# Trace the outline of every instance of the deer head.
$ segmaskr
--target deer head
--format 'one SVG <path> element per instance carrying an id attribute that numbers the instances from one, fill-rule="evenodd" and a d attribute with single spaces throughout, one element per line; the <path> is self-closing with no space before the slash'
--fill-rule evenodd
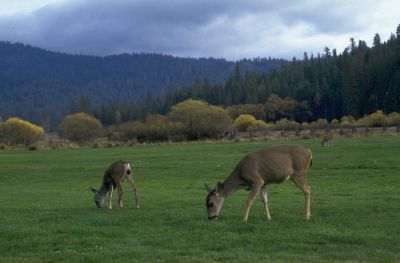
<path id="1" fill-rule="evenodd" d="M 102 195 L 101 195 L 99 191 L 91 187 L 90 190 L 91 188 L 91 190 L 94 194 L 94 200 L 97 208 L 102 208 L 103 206 L 105 197 Z"/>
<path id="2" fill-rule="evenodd" d="M 220 194 L 223 189 L 223 184 L 220 182 L 218 182 L 215 188 L 211 189 L 206 183 L 205 187 L 208 193 L 206 199 L 206 204 L 208 217 L 210 220 L 213 219 L 217 219 L 221 208 L 224 201 L 224 197 Z"/>

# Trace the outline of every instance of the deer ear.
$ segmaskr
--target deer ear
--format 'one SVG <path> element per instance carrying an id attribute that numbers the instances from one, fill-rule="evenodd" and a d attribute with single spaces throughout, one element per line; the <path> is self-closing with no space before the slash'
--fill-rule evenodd
<path id="1" fill-rule="evenodd" d="M 94 193 L 96 194 L 98 191 L 92 187 L 90 187 L 90 190 Z"/>
<path id="2" fill-rule="evenodd" d="M 219 192 L 223 190 L 223 183 L 219 181 L 217 184 L 216 188 L 217 192 Z"/>
<path id="3" fill-rule="evenodd" d="M 208 193 L 212 191 L 212 189 L 206 184 L 204 184 L 205 188 L 206 189 Z"/>

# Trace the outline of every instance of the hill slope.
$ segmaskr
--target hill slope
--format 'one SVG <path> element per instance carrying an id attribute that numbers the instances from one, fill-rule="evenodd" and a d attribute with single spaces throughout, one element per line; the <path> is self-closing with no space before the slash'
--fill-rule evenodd
<path id="1" fill-rule="evenodd" d="M 10 116 L 18 116 L 46 126 L 58 122 L 67 112 L 72 101 L 77 101 L 82 94 L 88 97 L 92 105 L 97 105 L 114 101 L 130 101 L 142 98 L 148 90 L 152 90 L 153 94 L 158 95 L 165 93 L 168 88 L 190 84 L 196 80 L 206 78 L 212 83 L 224 83 L 233 69 L 235 63 L 222 59 L 206 58 L 179 58 L 171 56 L 155 54 L 125 54 L 102 57 L 79 55 L 71 55 L 53 52 L 21 44 L 13 44 L 6 42 L 0 42 L 0 115 L 4 118 Z M 244 60 L 240 61 L 243 70 L 252 69 L 263 72 L 282 64 L 284 60 L 266 59 Z"/>

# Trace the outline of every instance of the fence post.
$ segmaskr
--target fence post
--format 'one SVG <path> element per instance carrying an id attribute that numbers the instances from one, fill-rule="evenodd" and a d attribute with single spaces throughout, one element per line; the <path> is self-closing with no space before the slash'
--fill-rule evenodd
<path id="1" fill-rule="evenodd" d="M 299 127 L 296 127 L 295 135 L 298 137 L 300 136 L 300 131 Z"/>

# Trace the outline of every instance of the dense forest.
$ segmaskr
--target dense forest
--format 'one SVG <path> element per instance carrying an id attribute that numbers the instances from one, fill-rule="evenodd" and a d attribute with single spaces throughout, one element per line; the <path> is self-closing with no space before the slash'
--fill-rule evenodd
<path id="1" fill-rule="evenodd" d="M 69 111 L 83 105 L 87 108 L 95 108 L 101 105 L 110 105 L 114 102 L 122 103 L 140 101 L 150 94 L 156 97 L 164 96 L 170 88 L 188 86 L 198 79 L 207 78 L 212 84 L 225 82 L 235 67 L 235 63 L 223 59 L 205 58 L 180 58 L 166 55 L 154 54 L 125 54 L 101 57 L 81 55 L 74 55 L 52 52 L 22 44 L 5 42 L 0 42 L 0 117 L 5 119 L 14 115 L 36 123 L 48 129 L 54 129 Z M 279 66 L 285 61 L 280 59 L 254 59 L 238 61 L 243 71 L 254 70 L 260 73 Z"/>
<path id="2" fill-rule="evenodd" d="M 381 109 L 387 113 L 400 110 L 400 24 L 396 31 L 387 41 L 381 41 L 379 34 L 373 35 L 373 44 L 370 48 L 363 39 L 357 42 L 351 37 L 348 47 L 339 55 L 336 49 L 331 50 L 326 46 L 323 53 L 315 55 L 305 53 L 302 59 L 293 58 L 292 63 L 285 63 L 279 68 L 262 73 L 251 70 L 242 70 L 240 64 L 236 64 L 235 69 L 224 84 L 214 84 L 207 78 L 195 82 L 191 85 L 169 90 L 164 96 L 157 97 L 149 91 L 146 95 L 145 99 L 136 103 L 114 103 L 96 108 L 93 112 L 105 125 L 133 119 L 144 119 L 147 114 L 152 113 L 165 114 L 175 104 L 189 98 L 205 100 L 211 104 L 226 106 L 232 110 L 232 105 L 241 104 L 245 110 L 240 113 L 250 113 L 254 115 L 255 111 L 263 111 L 262 118 L 268 121 L 275 121 L 283 117 L 301 122 L 315 120 L 319 118 L 330 120 L 348 115 L 358 118 Z M 272 104 L 277 109 L 270 109 Z M 272 112 L 280 114 L 267 114 Z"/>

